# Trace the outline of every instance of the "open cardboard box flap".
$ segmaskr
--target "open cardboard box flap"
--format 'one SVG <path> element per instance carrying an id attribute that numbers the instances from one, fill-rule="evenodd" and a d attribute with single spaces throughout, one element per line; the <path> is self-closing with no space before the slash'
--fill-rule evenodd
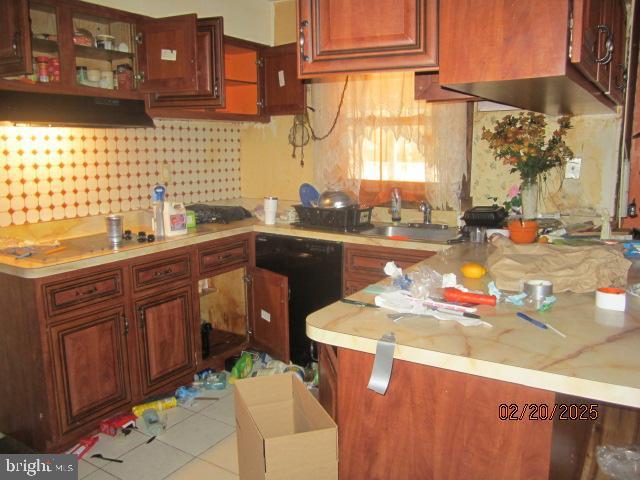
<path id="1" fill-rule="evenodd" d="M 308 479 L 326 479 L 337 478 L 338 451 L 337 446 L 337 428 L 334 422 L 293 373 L 253 378 L 237 382 L 235 398 L 240 476 L 243 480 L 256 479 L 283 480 L 304 478 Z"/>

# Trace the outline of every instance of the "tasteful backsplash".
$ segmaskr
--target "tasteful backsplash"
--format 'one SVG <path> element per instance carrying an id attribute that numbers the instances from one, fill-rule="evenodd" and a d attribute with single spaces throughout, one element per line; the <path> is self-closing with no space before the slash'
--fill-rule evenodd
<path id="1" fill-rule="evenodd" d="M 178 120 L 156 120 L 156 128 L 109 129 L 99 128 L 0 127 L 0 227 L 91 215 L 113 213 L 149 208 L 152 187 L 165 179 L 169 201 L 200 202 L 240 197 L 240 125 L 232 123 Z"/>

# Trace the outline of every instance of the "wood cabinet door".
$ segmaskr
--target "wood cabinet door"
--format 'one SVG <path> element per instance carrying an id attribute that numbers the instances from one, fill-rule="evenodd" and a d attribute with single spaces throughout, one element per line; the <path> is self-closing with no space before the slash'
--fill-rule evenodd
<path id="1" fill-rule="evenodd" d="M 31 32 L 29 22 L 29 13 L 27 0 L 0 0 L 0 75 L 20 75 L 32 72 Z"/>
<path id="2" fill-rule="evenodd" d="M 428 102 L 468 102 L 478 101 L 483 100 L 478 97 L 442 87 L 439 81 L 439 74 L 436 72 L 423 72 L 415 74 L 414 93 L 415 100 L 425 100 Z"/>
<path id="3" fill-rule="evenodd" d="M 626 37 L 626 11 L 623 0 L 607 0 L 608 4 L 607 10 L 611 12 L 611 22 L 613 38 L 613 51 L 611 63 L 611 67 L 609 70 L 609 88 L 607 92 L 608 97 L 619 105 L 623 104 L 626 85 L 627 72 L 625 43 Z"/>
<path id="4" fill-rule="evenodd" d="M 256 347 L 265 351 L 274 357 L 286 363 L 290 362 L 289 331 L 288 304 L 289 291 L 287 277 L 264 269 L 252 268 L 250 272 L 251 280 L 251 313 L 250 317 L 251 341 Z"/>
<path id="5" fill-rule="evenodd" d="M 297 44 L 288 44 L 279 46 L 262 49 L 262 59 L 264 71 L 264 79 L 265 85 L 264 90 L 265 114 L 270 115 L 281 115 L 300 114 L 304 113 L 306 104 L 305 97 L 305 90 L 303 81 L 297 78 Z"/>
<path id="6" fill-rule="evenodd" d="M 147 394 L 182 375 L 187 374 L 195 368 L 195 360 L 193 352 L 193 332 L 192 295 L 189 287 L 182 287 L 167 293 L 145 298 L 135 303 L 139 330 L 138 351 L 140 361 L 143 393 Z"/>
<path id="7" fill-rule="evenodd" d="M 319 361 L 318 365 L 319 371 L 319 402 L 336 423 L 338 423 L 338 361 L 336 348 L 331 345 L 319 344 Z"/>
<path id="8" fill-rule="evenodd" d="M 573 4 L 573 36 L 571 54 L 571 60 L 584 75 L 599 86 L 602 91 L 608 91 L 608 78 L 604 81 L 604 70 L 606 66 L 601 64 L 606 60 L 606 41 L 608 37 L 607 32 L 612 26 L 604 24 L 605 18 L 605 0 L 575 0 Z"/>
<path id="9" fill-rule="evenodd" d="M 123 305 L 87 315 L 83 315 L 52 327 L 50 331 L 51 349 L 56 378 L 56 389 L 61 419 L 60 429 L 63 434 L 113 410 L 120 408 L 131 400 L 128 357 L 125 337 L 128 335 L 129 327 Z"/>
<path id="10" fill-rule="evenodd" d="M 437 0 L 315 0 L 298 0 L 297 8 L 299 35 L 299 76 L 304 77 L 319 74 L 361 71 L 404 69 L 425 69 L 437 67 Z"/>
<path id="11" fill-rule="evenodd" d="M 185 15 L 160 19 L 149 19 L 138 24 L 138 47 L 140 80 L 139 91 L 146 92 L 197 93 L 196 34 L 196 14 Z"/>
<path id="12" fill-rule="evenodd" d="M 197 34 L 196 41 L 197 59 L 196 63 L 197 73 L 197 90 L 195 94 L 183 95 L 165 95 L 157 93 L 151 94 L 149 100 L 149 108 L 196 108 L 200 107 L 207 108 L 224 107 L 225 103 L 224 88 L 224 63 L 223 40 L 223 17 L 217 17 L 213 18 L 201 19 L 197 20 Z"/>

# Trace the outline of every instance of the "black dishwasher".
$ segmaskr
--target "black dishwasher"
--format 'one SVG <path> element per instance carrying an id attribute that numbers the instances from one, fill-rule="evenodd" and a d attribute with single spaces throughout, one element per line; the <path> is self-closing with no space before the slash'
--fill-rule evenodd
<path id="1" fill-rule="evenodd" d="M 304 366 L 312 360 L 311 343 L 305 332 L 306 318 L 309 314 L 341 298 L 342 282 L 342 243 L 323 241 L 296 237 L 266 234 L 257 234 L 256 239 L 256 266 L 288 277 L 289 293 L 289 312 L 290 356 L 293 363 Z"/>

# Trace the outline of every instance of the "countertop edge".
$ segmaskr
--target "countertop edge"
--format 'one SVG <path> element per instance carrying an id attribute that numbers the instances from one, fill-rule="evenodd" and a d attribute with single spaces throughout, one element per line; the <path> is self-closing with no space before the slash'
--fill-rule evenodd
<path id="1" fill-rule="evenodd" d="M 431 243 L 420 241 L 399 241 L 347 233 L 295 228 L 287 224 L 270 226 L 258 222 L 248 225 L 230 225 L 213 232 L 196 233 L 182 237 L 176 237 L 120 252 L 107 252 L 88 255 L 84 258 L 79 258 L 61 262 L 44 265 L 19 265 L 21 259 L 12 259 L 7 263 L 0 260 L 0 273 L 6 274 L 27 279 L 36 279 L 58 274 L 67 273 L 79 269 L 98 266 L 160 252 L 247 233 L 267 233 L 365 245 L 382 246 L 395 248 L 439 251 L 449 248 L 449 245 Z"/>
<path id="2" fill-rule="evenodd" d="M 394 358 L 410 362 L 512 383 L 595 400 L 636 408 L 640 408 L 640 389 L 566 376 L 519 367 L 507 365 L 403 345 L 395 345 Z M 308 337 L 318 342 L 372 354 L 376 353 L 377 340 L 321 329 L 306 322 L 306 332 Z"/>

